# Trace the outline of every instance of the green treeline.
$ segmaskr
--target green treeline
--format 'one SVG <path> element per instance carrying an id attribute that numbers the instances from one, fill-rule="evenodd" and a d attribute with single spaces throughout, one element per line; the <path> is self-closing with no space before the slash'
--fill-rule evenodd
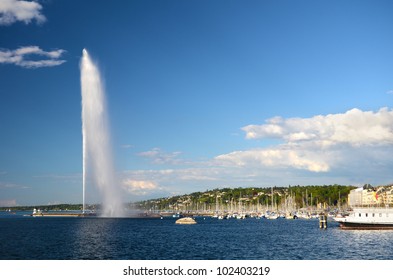
<path id="1" fill-rule="evenodd" d="M 189 194 L 148 200 L 127 204 L 128 207 L 137 208 L 144 210 L 155 210 L 159 211 L 170 210 L 209 210 L 213 211 L 220 207 L 227 209 L 230 207 L 237 207 L 241 206 L 249 209 L 257 205 L 273 207 L 277 209 L 290 206 L 297 209 L 307 207 L 327 207 L 345 206 L 348 201 L 348 195 L 350 191 L 356 187 L 352 186 L 339 185 L 307 186 L 301 186 L 297 186 L 262 188 L 249 187 L 247 188 L 227 188 L 208 190 L 204 192 L 196 192 Z M 82 204 L 59 204 L 57 205 L 15 206 L 11 207 L 0 207 L 0 211 L 33 211 L 34 208 L 44 211 L 49 211 L 82 210 Z M 100 205 L 88 205 L 86 209 L 98 209 Z"/>
<path id="2" fill-rule="evenodd" d="M 292 207 L 297 208 L 320 206 L 324 207 L 329 206 L 342 206 L 347 204 L 348 196 L 350 190 L 354 189 L 354 186 L 337 185 L 309 186 L 301 186 L 262 188 L 227 188 L 208 190 L 204 192 L 196 192 L 186 195 L 175 196 L 166 198 L 153 199 L 144 201 L 137 203 L 138 208 L 146 210 L 209 210 L 214 210 L 218 205 L 231 206 L 240 204 L 244 206 L 262 205 L 271 206 L 278 208 L 291 204 Z"/>
<path id="3" fill-rule="evenodd" d="M 46 205 L 26 206 L 20 206 L 4 207 L 0 207 L 0 211 L 4 211 L 8 210 L 15 211 L 33 211 L 34 208 L 39 209 L 43 211 L 64 211 L 68 210 L 73 211 L 82 209 L 82 204 L 58 204 L 56 205 Z"/>

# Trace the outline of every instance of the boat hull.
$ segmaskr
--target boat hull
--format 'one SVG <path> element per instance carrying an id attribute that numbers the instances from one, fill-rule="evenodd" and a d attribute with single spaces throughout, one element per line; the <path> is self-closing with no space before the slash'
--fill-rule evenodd
<path id="1" fill-rule="evenodd" d="M 393 224 L 377 224 L 359 223 L 343 222 L 339 222 L 340 224 L 340 228 L 344 230 L 393 230 Z"/>

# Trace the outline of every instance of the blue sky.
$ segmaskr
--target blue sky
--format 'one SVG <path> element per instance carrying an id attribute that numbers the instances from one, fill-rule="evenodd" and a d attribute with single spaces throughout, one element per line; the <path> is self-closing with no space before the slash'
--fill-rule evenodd
<path id="1" fill-rule="evenodd" d="M 82 199 L 82 155 L 80 73 L 79 64 L 83 48 L 87 48 L 98 64 L 105 83 L 117 174 L 125 201 L 187 193 L 220 187 L 260 187 L 317 184 L 392 184 L 393 152 L 393 3 L 389 1 L 283 1 L 196 0 L 182 1 L 137 0 L 133 1 L 33 1 L 0 0 L 0 204 L 5 206 L 60 203 L 80 203 Z M 92 185 L 87 195 L 90 202 L 97 202 Z"/>

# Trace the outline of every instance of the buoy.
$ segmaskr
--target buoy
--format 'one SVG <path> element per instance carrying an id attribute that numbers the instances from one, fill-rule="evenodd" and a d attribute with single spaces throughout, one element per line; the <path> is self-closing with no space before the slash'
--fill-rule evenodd
<path id="1" fill-rule="evenodd" d="M 175 221 L 177 222 L 174 223 L 179 224 L 196 224 L 196 222 L 193 218 L 189 217 L 184 217 L 186 218 L 181 218 Z"/>

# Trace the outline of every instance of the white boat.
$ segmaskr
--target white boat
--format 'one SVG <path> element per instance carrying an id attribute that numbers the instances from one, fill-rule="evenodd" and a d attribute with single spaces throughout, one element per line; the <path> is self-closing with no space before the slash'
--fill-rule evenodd
<path id="1" fill-rule="evenodd" d="M 273 212 L 274 213 L 269 213 L 265 214 L 265 218 L 270 220 L 274 220 L 279 218 L 279 215 Z"/>
<path id="2" fill-rule="evenodd" d="M 180 213 L 176 213 L 171 216 L 174 218 L 180 218 L 181 217 Z"/>
<path id="3" fill-rule="evenodd" d="M 393 229 L 393 208 L 383 207 L 358 207 L 360 208 L 355 208 L 347 215 L 339 217 L 335 217 L 334 220 L 340 223 L 340 227 L 343 229 Z"/>
<path id="4" fill-rule="evenodd" d="M 189 217 L 184 217 L 186 218 L 181 218 L 175 221 L 177 222 L 174 223 L 179 224 L 196 224 L 196 222 L 193 218 Z"/>
<path id="5" fill-rule="evenodd" d="M 237 214 L 236 217 L 236 219 L 245 219 L 245 215 L 243 214 Z"/>

